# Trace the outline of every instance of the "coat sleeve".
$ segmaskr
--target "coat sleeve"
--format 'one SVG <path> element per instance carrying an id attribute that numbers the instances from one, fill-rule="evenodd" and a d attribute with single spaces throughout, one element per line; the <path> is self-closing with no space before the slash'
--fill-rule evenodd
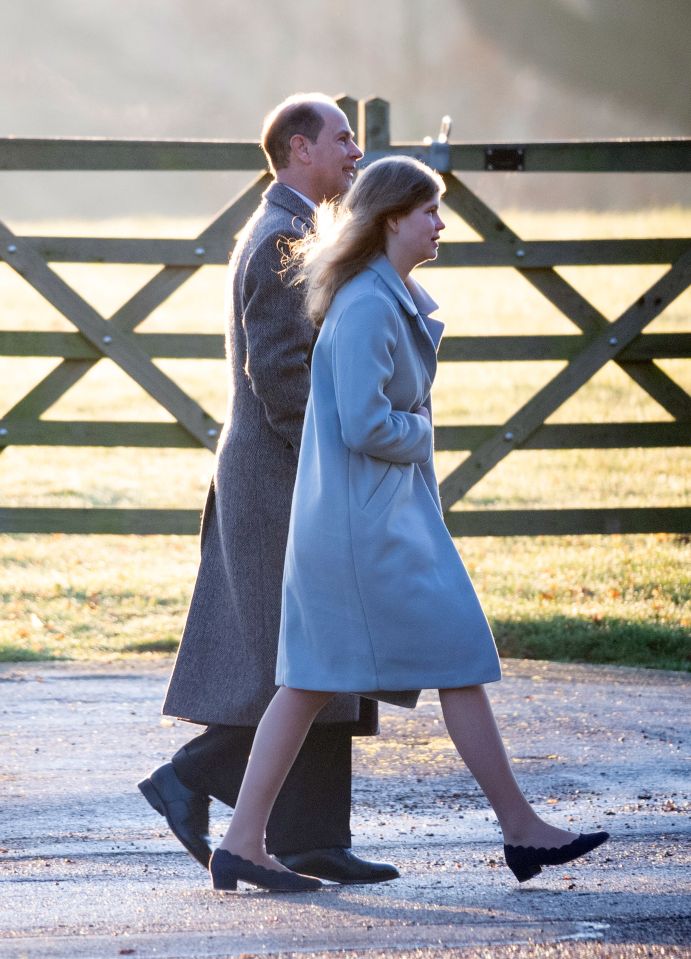
<path id="1" fill-rule="evenodd" d="M 299 450 L 305 409 L 310 387 L 310 375 L 307 360 L 314 330 L 305 313 L 304 294 L 301 289 L 291 285 L 282 265 L 281 235 L 273 234 L 262 241 L 250 258 L 244 275 L 243 292 L 243 324 L 247 347 L 246 371 L 253 391 L 262 403 L 270 425 L 295 451 Z"/>
<path id="2" fill-rule="evenodd" d="M 394 373 L 394 351 L 397 343 L 399 320 L 395 309 L 381 297 L 372 294 L 361 296 L 347 307 L 339 318 L 334 335 L 332 360 L 337 404 L 343 442 L 352 450 L 395 463 L 424 463 L 432 454 L 432 426 L 425 416 L 393 408 L 384 390 Z"/>

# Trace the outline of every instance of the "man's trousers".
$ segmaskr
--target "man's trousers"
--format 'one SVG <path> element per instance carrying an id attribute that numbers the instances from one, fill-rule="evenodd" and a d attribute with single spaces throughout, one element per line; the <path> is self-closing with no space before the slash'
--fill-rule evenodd
<path id="1" fill-rule="evenodd" d="M 268 853 L 280 855 L 338 846 L 348 848 L 351 844 L 350 821 L 352 764 L 352 737 L 350 732 L 335 725 L 312 726 L 278 797 L 268 823 L 266 841 Z M 252 727 L 212 725 L 181 748 L 171 759 L 179 779 L 187 788 L 213 797 L 232 807 L 235 805 L 256 730 Z"/>

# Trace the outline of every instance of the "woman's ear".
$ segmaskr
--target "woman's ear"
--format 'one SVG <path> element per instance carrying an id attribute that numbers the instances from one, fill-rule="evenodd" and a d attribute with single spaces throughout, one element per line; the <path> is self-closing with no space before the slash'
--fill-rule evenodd
<path id="1" fill-rule="evenodd" d="M 399 216 L 391 216 L 386 218 L 386 222 L 387 228 L 394 233 L 398 233 L 399 227 Z"/>

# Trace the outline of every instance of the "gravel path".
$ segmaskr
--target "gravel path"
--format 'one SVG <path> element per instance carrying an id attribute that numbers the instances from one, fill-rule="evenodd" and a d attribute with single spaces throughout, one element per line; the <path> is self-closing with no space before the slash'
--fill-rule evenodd
<path id="1" fill-rule="evenodd" d="M 416 712 L 383 707 L 381 737 L 355 740 L 354 848 L 364 855 L 396 862 L 403 878 L 377 887 L 329 887 L 315 895 L 283 896 L 247 890 L 235 895 L 212 892 L 200 867 L 183 851 L 135 788 L 136 781 L 188 738 L 195 727 L 160 719 L 159 709 L 170 663 L 83 666 L 74 663 L 0 666 L 0 707 L 3 735 L 0 819 L 0 959 L 11 957 L 207 957 L 298 956 L 302 959 L 339 955 L 342 959 L 491 957 L 495 959 L 562 959 L 690 956 L 688 743 L 690 679 L 682 674 L 507 660 L 504 681 L 489 688 L 519 778 L 532 801 L 560 823 L 587 830 L 609 828 L 614 840 L 577 865 L 552 868 L 520 888 L 503 863 L 498 828 L 472 778 L 458 761 L 446 737 L 435 693 L 425 693 Z M 213 835 L 221 835 L 228 809 L 214 803 Z"/>

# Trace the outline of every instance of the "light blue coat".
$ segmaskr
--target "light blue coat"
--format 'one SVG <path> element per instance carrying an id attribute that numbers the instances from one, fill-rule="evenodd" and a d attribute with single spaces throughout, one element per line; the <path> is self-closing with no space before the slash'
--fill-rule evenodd
<path id="1" fill-rule="evenodd" d="M 311 388 L 303 430 L 284 569 L 282 607 L 276 681 L 279 685 L 316 690 L 357 692 L 404 705 L 414 705 L 421 688 L 450 688 L 500 680 L 500 667 L 492 634 L 471 582 L 443 520 L 433 462 L 433 429 L 428 419 L 414 411 L 424 404 L 430 412 L 429 396 L 436 369 L 436 352 L 444 325 L 426 315 L 437 306 L 419 286 L 414 299 L 386 257 L 381 256 L 339 290 L 325 318 L 313 353 Z"/>

